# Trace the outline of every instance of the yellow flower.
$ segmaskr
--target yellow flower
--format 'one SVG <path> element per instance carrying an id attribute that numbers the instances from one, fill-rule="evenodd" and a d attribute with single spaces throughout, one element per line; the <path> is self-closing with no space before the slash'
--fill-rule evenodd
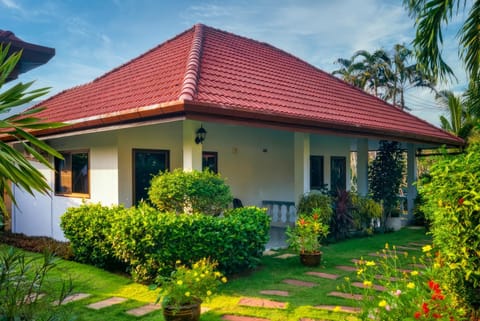
<path id="1" fill-rule="evenodd" d="M 188 297 L 191 295 L 190 292 L 186 291 L 188 292 L 185 292 L 185 296 Z"/>
<path id="2" fill-rule="evenodd" d="M 416 276 L 420 273 L 417 271 L 411 271 L 411 275 L 414 276 Z"/>
<path id="3" fill-rule="evenodd" d="M 366 266 L 374 266 L 377 264 L 373 261 L 367 261 L 366 264 Z"/>
<path id="4" fill-rule="evenodd" d="M 357 271 L 357 275 L 361 275 L 364 271 L 363 269 L 358 269 Z"/>
<path id="5" fill-rule="evenodd" d="M 217 271 L 214 272 L 215 277 L 220 277 L 221 275 L 221 273 Z"/>
<path id="6" fill-rule="evenodd" d="M 432 250 L 432 246 L 430 245 L 426 245 L 422 247 L 422 251 L 425 252 L 430 252 Z"/>
<path id="7" fill-rule="evenodd" d="M 387 242 L 385 245 L 385 249 L 389 249 L 389 245 Z"/>
<path id="8" fill-rule="evenodd" d="M 347 276 L 348 277 L 344 277 L 344 280 L 347 282 L 351 281 L 349 280 L 351 279 Z"/>
<path id="9" fill-rule="evenodd" d="M 213 293 L 209 290 L 206 292 L 207 296 L 209 296 Z"/>
<path id="10" fill-rule="evenodd" d="M 340 312 L 341 311 L 341 307 L 339 306 L 335 306 L 335 309 L 334 307 L 333 312 Z"/>
<path id="11" fill-rule="evenodd" d="M 226 277 L 222 277 L 221 280 L 221 282 L 226 283 L 227 282 L 227 278 Z"/>
<path id="12" fill-rule="evenodd" d="M 182 285 L 183 283 L 183 281 L 182 280 L 178 280 L 177 283 L 177 285 Z"/>
<path id="13" fill-rule="evenodd" d="M 385 300 L 381 300 L 378 304 L 379 307 L 386 307 L 387 305 L 387 301 Z"/>
<path id="14" fill-rule="evenodd" d="M 181 262 L 182 261 L 178 260 L 176 262 L 177 265 L 181 264 Z"/>
<path id="15" fill-rule="evenodd" d="M 372 287 L 372 285 L 373 285 L 371 281 L 365 280 L 364 282 L 363 280 L 363 285 L 366 287 Z"/>
<path id="16" fill-rule="evenodd" d="M 415 284 L 413 282 L 409 282 L 407 285 L 407 288 L 412 289 L 416 288 L 415 287 Z"/>
<path id="17" fill-rule="evenodd" d="M 442 207 L 443 203 L 442 200 L 439 200 L 438 203 L 438 207 Z"/>

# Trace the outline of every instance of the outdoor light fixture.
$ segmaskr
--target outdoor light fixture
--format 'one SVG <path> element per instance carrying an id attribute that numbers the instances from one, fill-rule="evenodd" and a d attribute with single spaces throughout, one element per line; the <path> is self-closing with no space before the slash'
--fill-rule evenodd
<path id="1" fill-rule="evenodd" d="M 202 144 L 205 139 L 207 132 L 203 127 L 203 125 L 201 125 L 201 127 L 196 131 L 196 135 L 195 142 L 197 144 Z"/>

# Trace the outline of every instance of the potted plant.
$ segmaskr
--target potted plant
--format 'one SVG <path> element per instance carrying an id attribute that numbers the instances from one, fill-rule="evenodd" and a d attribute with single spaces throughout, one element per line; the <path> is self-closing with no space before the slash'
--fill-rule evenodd
<path id="1" fill-rule="evenodd" d="M 157 301 L 162 300 L 163 315 L 166 321 L 194 321 L 199 320 L 201 303 L 211 297 L 221 283 L 227 283 L 226 277 L 216 270 L 218 263 L 209 259 L 204 258 L 194 263 L 191 267 L 184 265 L 177 261 L 177 266 L 169 278 L 163 277 L 159 278 L 160 293 Z"/>
<path id="2" fill-rule="evenodd" d="M 301 263 L 307 266 L 319 266 L 321 259 L 321 241 L 327 236 L 329 228 L 328 226 L 320 221 L 318 213 L 311 216 L 300 216 L 293 228 L 288 227 L 286 232 L 288 245 L 295 250 L 299 252 Z"/>

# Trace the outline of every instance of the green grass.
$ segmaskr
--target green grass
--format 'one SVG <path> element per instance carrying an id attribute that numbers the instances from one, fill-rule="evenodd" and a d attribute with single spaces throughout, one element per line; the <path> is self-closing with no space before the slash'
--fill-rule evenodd
<path id="1" fill-rule="evenodd" d="M 355 320 L 355 318 L 343 313 L 328 312 L 313 308 L 316 305 L 345 305 L 356 306 L 355 301 L 326 296 L 329 292 L 338 290 L 344 283 L 344 277 L 355 278 L 355 272 L 346 272 L 336 269 L 337 265 L 354 265 L 350 259 L 367 257 L 369 253 L 381 251 L 387 242 L 391 245 L 405 245 L 411 242 L 429 240 L 423 230 L 404 229 L 395 233 L 389 233 L 366 238 L 353 239 L 322 247 L 323 255 L 322 266 L 315 268 L 307 268 L 300 265 L 298 257 L 279 259 L 272 256 L 264 256 L 258 269 L 244 275 L 231 277 L 229 281 L 222 289 L 221 294 L 201 306 L 211 309 L 200 317 L 205 321 L 221 320 L 222 315 L 228 314 L 245 315 L 276 320 L 298 320 L 303 317 L 325 320 Z M 147 286 L 134 283 L 126 276 L 110 273 L 90 266 L 69 261 L 59 260 L 58 267 L 51 276 L 54 279 L 60 277 L 73 279 L 74 292 L 83 292 L 93 294 L 89 298 L 66 305 L 78 321 L 109 320 L 163 320 L 161 311 L 157 311 L 142 317 L 128 316 L 124 311 L 155 301 L 157 293 L 149 290 Z M 274 309 L 243 307 L 236 305 L 241 297 L 250 297 L 263 298 L 288 303 L 286 309 Z M 129 298 L 127 302 L 97 311 L 89 309 L 85 305 L 114 296 Z M 289 285 L 281 282 L 286 279 L 294 279 L 315 282 L 317 286 L 310 288 Z M 336 280 L 329 280 L 307 275 L 306 271 L 317 271 L 342 275 Z M 281 290 L 290 292 L 288 297 L 271 296 L 259 294 L 261 290 Z M 419 255 L 421 251 L 408 251 L 413 255 Z M 280 250 L 278 254 L 289 253 L 289 250 Z"/>

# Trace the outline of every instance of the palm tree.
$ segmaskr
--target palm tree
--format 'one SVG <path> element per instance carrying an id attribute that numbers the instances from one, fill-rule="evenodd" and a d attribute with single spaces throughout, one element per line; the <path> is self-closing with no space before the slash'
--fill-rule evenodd
<path id="1" fill-rule="evenodd" d="M 416 52 L 417 60 L 423 70 L 429 73 L 436 79 L 445 80 L 447 76 L 455 76 L 452 70 L 443 59 L 441 49 L 443 42 L 443 28 L 453 19 L 453 15 L 462 10 L 470 8 L 466 19 L 458 33 L 459 43 L 459 54 L 465 65 L 470 79 L 478 80 L 480 77 L 480 38 L 477 31 L 480 30 L 480 1 L 473 0 L 404 0 L 404 5 L 409 12 L 410 16 L 414 18 L 417 29 L 415 38 L 413 42 Z"/>
<path id="2" fill-rule="evenodd" d="M 384 50 L 380 49 L 370 53 L 365 50 L 360 50 L 353 54 L 352 59 L 354 61 L 359 58 L 363 58 L 359 62 L 360 64 L 358 68 L 359 72 L 360 82 L 364 84 L 364 89 L 368 90 L 378 97 L 379 95 L 379 88 L 385 86 L 388 76 L 390 65 L 391 63 L 390 58 Z"/>
<path id="3" fill-rule="evenodd" d="M 339 58 L 334 62 L 342 67 L 332 72 L 332 74 L 338 76 L 346 82 L 356 87 L 363 89 L 365 85 L 365 83 L 359 75 L 363 70 L 363 63 L 354 62 L 354 59 Z"/>
<path id="4" fill-rule="evenodd" d="M 52 169 L 52 165 L 44 154 L 61 158 L 60 154 L 43 141 L 32 135 L 31 131 L 64 126 L 60 123 L 52 123 L 44 122 L 34 116 L 44 108 L 34 108 L 13 115 L 0 120 L 0 188 L 2 193 L 0 197 L 0 211 L 7 214 L 7 209 L 5 204 L 4 193 L 11 198 L 13 203 L 16 202 L 9 183 L 12 182 L 31 194 L 35 191 L 47 193 L 50 189 L 43 176 L 26 158 L 20 149 L 15 148 L 10 142 L 17 142 L 25 152 L 31 155 L 35 159 Z M 48 88 L 44 88 L 28 91 L 33 82 L 19 83 L 0 93 L 0 114 L 8 112 L 13 108 L 26 104 L 48 92 Z M 0 43 L 0 88 L 1 88 L 19 60 L 22 52 L 18 52 L 8 55 L 9 46 L 3 47 Z M 0 214 L 0 228 L 3 224 Z"/>
<path id="5" fill-rule="evenodd" d="M 475 109 L 477 106 L 471 103 L 469 96 L 466 94 L 459 96 L 448 90 L 437 92 L 436 101 L 447 110 L 447 116 L 440 116 L 440 119 L 442 128 L 462 138 L 467 139 L 471 133 L 476 123 L 478 123 L 479 118 L 475 114 Z"/>

